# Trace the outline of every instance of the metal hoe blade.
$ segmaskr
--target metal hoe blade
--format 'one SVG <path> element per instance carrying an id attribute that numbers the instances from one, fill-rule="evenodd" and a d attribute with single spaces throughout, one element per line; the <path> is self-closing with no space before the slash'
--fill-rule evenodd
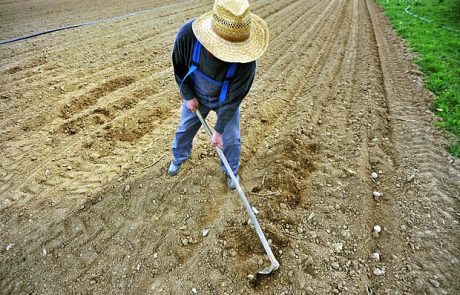
<path id="1" fill-rule="evenodd" d="M 268 243 L 257 219 L 242 189 L 227 160 L 221 148 L 217 145 L 216 149 L 219 156 L 222 161 L 223 162 L 228 174 L 231 178 L 235 184 L 245 208 L 250 217 L 251 220 L 255 227 L 256 232 L 258 236 L 271 263 L 271 265 L 263 269 L 258 272 L 260 274 L 266 275 L 278 269 L 280 265 L 276 259 Z M 202 116 L 199 110 L 197 108 L 196 113 L 198 117 L 205 129 L 207 134 L 211 139 L 212 135 L 211 130 Z"/>

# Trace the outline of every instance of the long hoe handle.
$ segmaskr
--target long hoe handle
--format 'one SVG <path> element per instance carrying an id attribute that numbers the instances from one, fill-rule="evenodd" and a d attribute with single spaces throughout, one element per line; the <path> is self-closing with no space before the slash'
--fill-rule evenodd
<path id="1" fill-rule="evenodd" d="M 280 265 L 276 259 L 267 241 L 265 236 L 255 215 L 242 189 L 227 160 L 224 154 L 222 149 L 218 146 L 216 146 L 216 150 L 226 169 L 228 174 L 231 178 L 235 184 L 245 208 L 250 217 L 251 220 L 255 227 L 256 232 L 260 240 L 271 263 L 270 266 L 263 269 L 258 272 L 260 274 L 269 274 L 273 271 L 277 270 Z M 199 110 L 197 108 L 196 113 L 198 117 L 205 129 L 209 137 L 212 138 L 212 133 L 210 128 L 202 116 Z"/>

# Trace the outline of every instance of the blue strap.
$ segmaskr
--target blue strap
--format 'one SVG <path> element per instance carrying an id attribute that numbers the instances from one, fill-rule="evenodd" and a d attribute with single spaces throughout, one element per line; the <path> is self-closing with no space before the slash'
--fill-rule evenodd
<path id="1" fill-rule="evenodd" d="M 198 65 L 200 57 L 201 47 L 202 46 L 200 42 L 197 39 L 194 44 L 194 46 L 192 58 L 192 62 Z"/>
<path id="2" fill-rule="evenodd" d="M 219 101 L 222 105 L 224 103 L 227 95 L 229 84 L 229 79 L 231 79 L 235 73 L 236 69 L 236 64 L 234 63 L 232 63 L 229 68 L 226 74 L 225 80 L 223 83 L 223 84 L 220 95 Z"/>
<path id="3" fill-rule="evenodd" d="M 234 63 L 232 63 L 229 68 L 226 75 L 226 80 L 231 79 L 235 73 L 236 69 L 236 64 Z"/>
<path id="4" fill-rule="evenodd" d="M 179 88 L 181 91 L 182 85 L 188 76 L 190 76 L 197 68 L 199 62 L 201 49 L 201 43 L 196 40 L 194 44 L 193 52 L 192 57 L 192 63 L 187 73 L 182 80 L 181 84 Z"/>

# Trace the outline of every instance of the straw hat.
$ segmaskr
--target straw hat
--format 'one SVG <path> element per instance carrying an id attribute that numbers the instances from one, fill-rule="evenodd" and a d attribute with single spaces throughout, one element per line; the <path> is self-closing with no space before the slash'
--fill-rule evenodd
<path id="1" fill-rule="evenodd" d="M 193 31 L 196 37 L 204 47 L 216 57 L 223 61 L 230 62 L 247 63 L 255 60 L 262 56 L 268 47 L 269 39 L 268 27 L 264 20 L 254 14 L 250 13 L 250 8 L 247 0 L 215 0 L 213 10 L 197 18 L 192 25 Z"/>

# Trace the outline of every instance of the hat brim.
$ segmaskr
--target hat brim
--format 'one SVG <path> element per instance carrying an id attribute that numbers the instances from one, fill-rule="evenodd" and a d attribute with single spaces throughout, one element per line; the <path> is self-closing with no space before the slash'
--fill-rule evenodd
<path id="1" fill-rule="evenodd" d="M 268 27 L 264 20 L 256 15 L 251 13 L 251 21 L 250 36 L 247 40 L 240 42 L 231 42 L 224 39 L 217 35 L 212 28 L 212 11 L 202 15 L 195 20 L 192 25 L 193 32 L 202 45 L 217 58 L 226 62 L 247 63 L 255 60 L 261 57 L 267 49 L 269 42 L 269 32 Z"/>

